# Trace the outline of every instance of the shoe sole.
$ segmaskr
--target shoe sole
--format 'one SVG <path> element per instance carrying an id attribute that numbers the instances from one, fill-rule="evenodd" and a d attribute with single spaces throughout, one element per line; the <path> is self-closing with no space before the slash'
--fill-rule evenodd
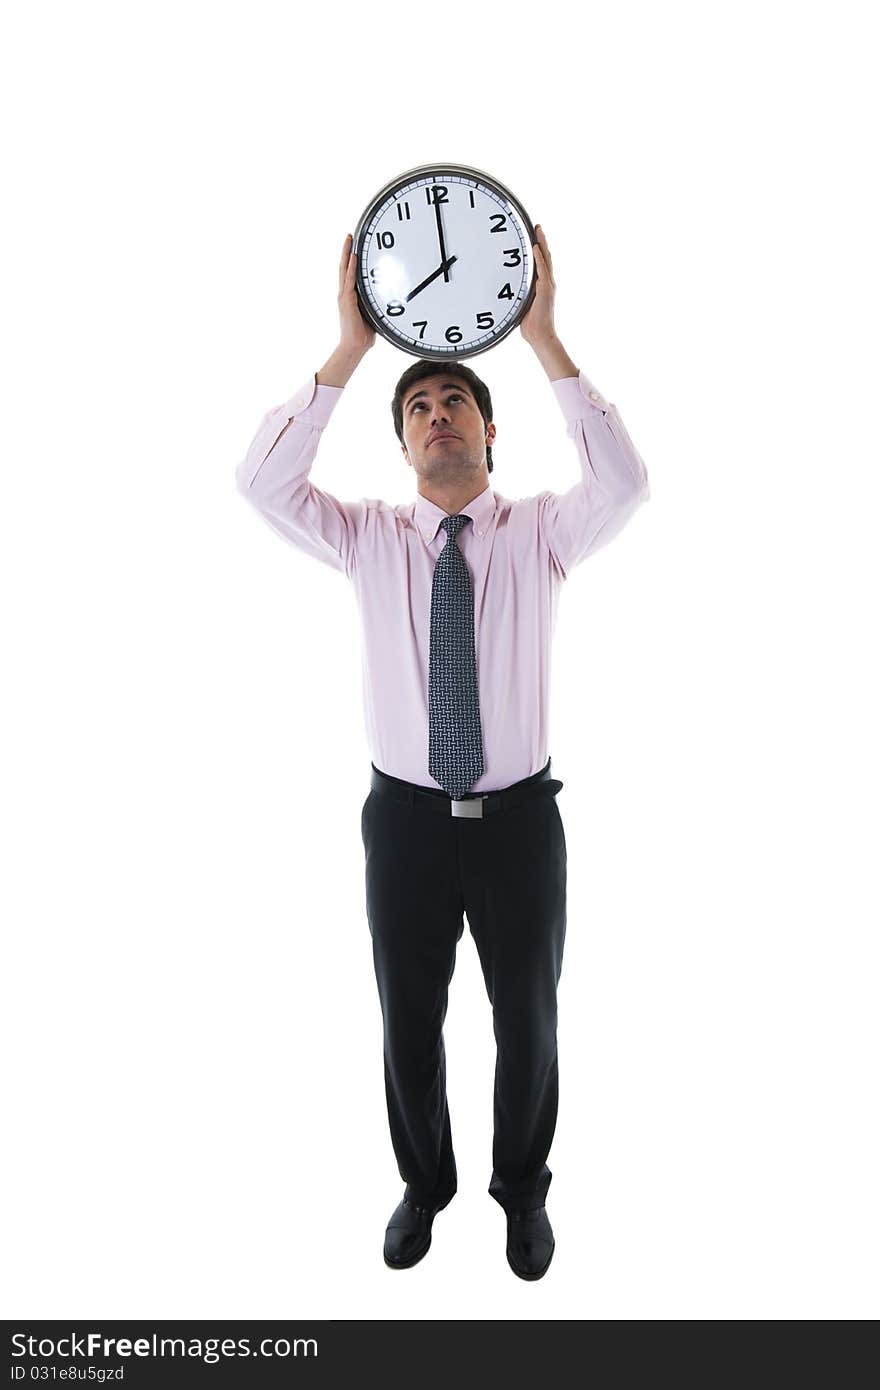
<path id="1" fill-rule="evenodd" d="M 525 1272 L 515 1265 L 511 1259 L 508 1251 L 507 1254 L 507 1261 L 514 1273 L 519 1277 L 523 1279 L 533 1281 L 542 1278 L 547 1271 L 552 1260 L 555 1249 L 555 1240 L 554 1240 L 547 1260 L 545 1264 L 540 1270 L 533 1272 Z"/>

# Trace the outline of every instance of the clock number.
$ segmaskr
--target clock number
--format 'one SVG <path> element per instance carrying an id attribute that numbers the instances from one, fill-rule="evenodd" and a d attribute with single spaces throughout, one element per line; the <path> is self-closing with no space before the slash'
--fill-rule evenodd
<path id="1" fill-rule="evenodd" d="M 448 202 L 448 191 L 446 186 L 438 185 L 434 185 L 425 187 L 427 202 L 429 206 L 433 203 L 439 203 Z"/>
<path id="2" fill-rule="evenodd" d="M 513 255 L 513 261 L 504 261 L 502 266 L 509 267 L 521 264 L 521 254 L 519 246 L 514 248 L 505 248 L 502 254 L 507 255 Z"/>
<path id="3" fill-rule="evenodd" d="M 378 244 L 380 248 L 389 249 L 394 246 L 394 234 L 390 231 L 384 231 L 377 234 Z"/>
<path id="4" fill-rule="evenodd" d="M 501 299 L 502 298 L 513 299 L 514 295 L 509 282 L 508 282 L 498 294 L 497 298 Z"/>
<path id="5" fill-rule="evenodd" d="M 397 204 L 398 221 L 409 220 L 411 216 L 408 202 L 405 202 Z"/>
<path id="6" fill-rule="evenodd" d="M 423 339 L 425 330 L 427 326 L 427 321 L 414 321 L 412 326 L 420 328 L 422 330 L 419 334 L 419 340 Z"/>
<path id="7" fill-rule="evenodd" d="M 447 341 L 451 343 L 456 343 L 461 341 L 463 335 L 458 326 L 453 325 L 447 328 L 445 336 Z"/>
<path id="8" fill-rule="evenodd" d="M 506 230 L 506 215 L 502 214 L 490 214 L 490 221 L 496 222 L 497 221 L 499 225 L 491 227 L 491 232 L 495 233 Z"/>
<path id="9" fill-rule="evenodd" d="M 398 316 L 405 313 L 405 305 L 398 300 L 394 300 L 387 305 L 386 312 L 387 316 Z"/>
<path id="10" fill-rule="evenodd" d="M 494 320 L 492 314 L 487 311 L 476 314 L 477 328 L 480 330 L 491 329 L 494 325 Z"/>

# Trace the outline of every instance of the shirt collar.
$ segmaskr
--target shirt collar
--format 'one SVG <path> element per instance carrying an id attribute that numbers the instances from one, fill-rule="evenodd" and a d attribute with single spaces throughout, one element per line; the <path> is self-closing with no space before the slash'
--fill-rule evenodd
<path id="1" fill-rule="evenodd" d="M 472 519 L 472 529 L 474 536 L 480 541 L 487 535 L 489 523 L 495 511 L 496 497 L 490 484 L 485 490 L 463 507 L 456 515 L 469 515 Z M 435 537 L 443 519 L 450 514 L 419 492 L 414 505 L 414 520 L 426 544 L 430 544 Z"/>

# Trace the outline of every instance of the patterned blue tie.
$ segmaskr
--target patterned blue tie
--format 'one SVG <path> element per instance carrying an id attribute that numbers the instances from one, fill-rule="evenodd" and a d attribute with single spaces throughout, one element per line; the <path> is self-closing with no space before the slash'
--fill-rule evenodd
<path id="1" fill-rule="evenodd" d="M 430 624 L 429 697 L 429 774 L 455 799 L 460 799 L 483 772 L 483 751 L 475 652 L 472 588 L 466 562 L 456 542 L 457 534 L 471 518 L 462 514 L 443 518 L 441 524 L 447 534 L 447 541 L 436 562 L 433 575 Z"/>

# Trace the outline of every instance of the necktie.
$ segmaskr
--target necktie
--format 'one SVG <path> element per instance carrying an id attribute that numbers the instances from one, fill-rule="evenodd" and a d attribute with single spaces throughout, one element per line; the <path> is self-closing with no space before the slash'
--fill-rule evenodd
<path id="1" fill-rule="evenodd" d="M 466 563 L 456 541 L 457 534 L 471 518 L 464 514 L 444 517 L 441 523 L 447 534 L 447 541 L 436 562 L 432 582 L 429 671 L 429 773 L 455 800 L 461 798 L 483 772 L 483 752 L 475 653 L 472 588 Z"/>

